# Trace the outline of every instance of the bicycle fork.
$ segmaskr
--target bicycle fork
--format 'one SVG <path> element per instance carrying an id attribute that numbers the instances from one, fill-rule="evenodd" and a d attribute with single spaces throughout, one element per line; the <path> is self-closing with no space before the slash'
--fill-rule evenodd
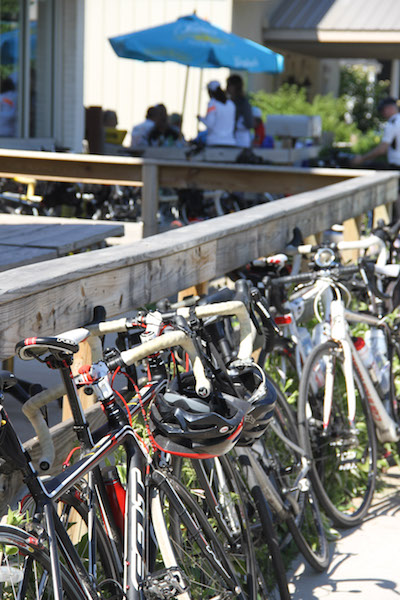
<path id="1" fill-rule="evenodd" d="M 186 590 L 187 586 L 180 569 L 177 565 L 175 554 L 166 528 L 159 488 L 146 486 L 146 478 L 151 476 L 148 472 L 148 463 L 146 457 L 137 446 L 129 448 L 129 460 L 125 515 L 124 556 L 124 588 L 127 600 L 143 600 L 143 589 L 148 590 L 154 597 L 167 598 L 173 597 L 182 600 L 190 600 L 190 593 Z M 165 569 L 156 573 L 152 573 L 157 547 L 160 551 Z"/>
<path id="2" fill-rule="evenodd" d="M 346 317 L 351 318 L 351 311 L 347 311 L 340 299 L 331 302 L 332 337 L 342 348 L 344 361 L 343 366 L 344 370 L 348 407 L 348 417 L 350 425 L 354 429 L 354 423 L 356 407 L 356 398 L 354 382 L 353 364 L 361 380 L 376 429 L 377 438 L 382 443 L 400 441 L 400 432 L 397 425 L 387 412 L 381 400 L 372 380 L 355 347 L 348 332 Z M 324 397 L 324 430 L 329 422 L 332 404 L 333 386 L 334 375 L 332 361 L 328 361 L 327 368 Z M 360 314 L 356 317 L 360 321 Z"/>

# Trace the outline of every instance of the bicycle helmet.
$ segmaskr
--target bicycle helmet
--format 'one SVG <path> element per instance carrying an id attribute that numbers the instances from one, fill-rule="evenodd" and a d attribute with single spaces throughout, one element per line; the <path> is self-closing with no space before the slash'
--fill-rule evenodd
<path id="1" fill-rule="evenodd" d="M 206 401 L 194 395 L 186 395 L 173 391 L 168 391 L 162 394 L 158 394 L 152 403 L 149 416 L 149 424 L 153 437 L 153 441 L 158 448 L 172 454 L 202 459 L 218 456 L 226 453 L 232 449 L 239 438 L 242 431 L 245 417 L 250 408 L 249 403 L 224 393 L 213 393 Z"/>
<path id="2" fill-rule="evenodd" d="M 235 388 L 246 400 L 250 406 L 250 410 L 246 415 L 243 430 L 237 445 L 243 446 L 250 445 L 264 434 L 273 418 L 277 394 L 274 386 L 263 374 L 259 367 L 252 365 L 240 370 L 231 372 L 231 379 Z"/>

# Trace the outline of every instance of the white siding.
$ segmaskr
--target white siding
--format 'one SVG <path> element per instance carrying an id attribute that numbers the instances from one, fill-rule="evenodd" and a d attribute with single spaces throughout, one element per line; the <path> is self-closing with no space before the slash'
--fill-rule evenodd
<path id="1" fill-rule="evenodd" d="M 164 103 L 169 113 L 176 112 L 181 113 L 187 67 L 172 63 L 144 63 L 134 60 L 119 58 L 114 52 L 108 40 L 110 37 L 174 21 L 178 17 L 190 14 L 196 11 L 197 16 L 208 20 L 215 25 L 227 31 L 231 30 L 232 16 L 232 0 L 86 0 L 85 4 L 84 101 L 85 106 L 101 106 L 105 109 L 116 110 L 118 118 L 118 127 L 130 131 L 132 126 L 142 121 L 149 106 L 159 103 Z M 186 137 L 193 137 L 197 130 L 198 101 L 200 88 L 200 70 L 192 67 L 189 71 L 188 93 L 183 126 Z M 204 84 L 211 79 L 218 79 L 224 84 L 229 73 L 227 69 L 210 69 L 203 72 L 201 103 L 200 112 L 204 113 L 208 99 Z M 124 144 L 130 144 L 128 135 Z"/>
<path id="2" fill-rule="evenodd" d="M 62 49 L 62 54 L 58 62 L 62 64 L 62 72 L 55 75 L 58 79 L 58 90 L 55 109 L 56 117 L 56 143 L 66 146 L 75 152 L 81 152 L 84 133 L 83 80 L 83 59 L 84 19 L 85 10 L 84 0 L 62 0 L 59 6 L 60 10 L 59 17 L 61 21 L 56 28 L 57 33 L 62 39 L 56 39 L 58 50 Z"/>
<path id="3" fill-rule="evenodd" d="M 264 27 L 267 22 L 270 15 L 279 3 L 279 0 L 233 0 L 232 30 L 238 35 L 252 40 L 262 45 L 263 41 Z M 244 73 L 243 77 L 246 82 L 248 91 L 255 92 L 261 90 L 272 92 L 277 86 L 279 79 L 279 75 L 271 75 L 263 73 Z"/>

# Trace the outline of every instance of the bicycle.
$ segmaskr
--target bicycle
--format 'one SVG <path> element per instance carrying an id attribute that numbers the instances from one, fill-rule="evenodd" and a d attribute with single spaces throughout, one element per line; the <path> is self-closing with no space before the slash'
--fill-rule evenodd
<path id="1" fill-rule="evenodd" d="M 276 412 L 272 415 L 263 411 L 261 406 L 259 417 L 245 429 L 233 452 L 238 473 L 256 500 L 260 495 L 264 497 L 274 516 L 274 522 L 282 534 L 281 539 L 282 547 L 286 546 L 288 540 L 287 527 L 307 561 L 318 571 L 325 570 L 329 561 L 329 552 L 323 520 L 309 477 L 310 462 L 299 442 L 296 423 L 292 411 L 283 395 L 259 365 L 257 369 L 259 379 L 265 381 L 276 397 Z M 223 335 L 226 329 L 217 327 L 216 319 L 204 320 L 203 325 L 194 323 L 195 315 L 212 315 L 213 303 L 195 308 L 178 308 L 177 312 L 185 316 L 192 315 L 192 326 L 210 348 L 210 355 L 218 365 L 223 386 L 224 375 L 230 377 L 236 390 L 251 393 L 254 385 L 254 364 L 251 369 L 248 364 L 243 364 L 237 360 L 238 352 L 234 347 L 229 347 L 228 336 Z M 240 282 L 238 296 L 242 298 L 247 306 L 252 306 L 261 322 L 263 331 L 268 332 L 271 319 L 265 300 L 256 288 L 250 289 L 245 282 Z M 212 301 L 235 293 L 224 289 L 211 296 Z M 221 355 L 227 363 L 226 368 L 215 354 L 215 348 L 221 350 Z M 271 341 L 266 332 L 268 345 Z M 247 294 L 247 300 L 243 298 Z M 210 299 L 206 297 L 204 302 Z"/>
<path id="2" fill-rule="evenodd" d="M 343 297 L 347 293 L 340 276 L 358 271 L 359 266 L 327 269 L 319 273 L 298 275 L 298 281 L 319 277 L 325 280 L 326 288 L 334 293 L 334 299 L 327 301 L 325 319 L 330 320 L 330 339 L 315 348 L 307 360 L 300 383 L 298 410 L 298 422 L 301 441 L 314 458 L 312 473 L 314 485 L 322 506 L 337 525 L 346 527 L 360 523 L 365 516 L 372 500 L 376 479 L 377 451 L 375 431 L 381 443 L 399 442 L 399 429 L 394 411 L 395 399 L 392 386 L 391 399 L 385 407 L 384 398 L 380 396 L 374 381 L 356 349 L 348 326 L 352 323 L 363 323 L 371 327 L 384 329 L 388 342 L 396 340 L 396 333 L 379 317 L 369 313 L 349 310 Z M 338 478 L 341 484 L 338 489 L 334 483 Z M 376 267 L 377 271 L 382 271 L 385 267 Z M 365 270 L 361 269 L 367 282 Z"/>
<path id="3" fill-rule="evenodd" d="M 256 499 L 238 475 L 236 467 L 229 456 L 225 455 L 218 458 L 202 460 L 193 459 L 174 443 L 174 438 L 182 420 L 182 414 L 174 424 L 173 436 L 170 440 L 171 415 L 168 416 L 167 425 L 163 423 L 162 414 L 170 412 L 174 403 L 185 409 L 186 398 L 194 396 L 194 381 L 191 373 L 177 373 L 175 377 L 171 380 L 162 401 L 157 403 L 151 417 L 160 433 L 156 439 L 167 451 L 171 452 L 171 464 L 173 472 L 183 481 L 201 507 L 215 523 L 218 530 L 225 532 L 234 556 L 238 547 L 238 535 L 244 526 L 251 535 L 251 542 L 256 551 L 257 575 L 259 593 L 282 600 L 290 597 L 288 592 L 285 569 L 276 539 L 268 508 L 261 494 Z M 242 303 L 230 301 L 216 304 L 193 307 L 190 322 L 192 334 L 196 333 L 193 318 L 205 318 L 210 321 L 223 315 L 235 315 L 240 323 L 239 360 L 247 360 L 252 347 L 251 331 L 248 313 Z M 183 307 L 163 313 L 157 311 L 147 313 L 139 312 L 135 319 L 121 320 L 121 330 L 127 330 L 126 334 L 120 334 L 123 339 L 117 344 L 120 349 L 132 344 L 135 333 L 129 335 L 128 330 L 140 326 L 147 331 L 147 335 L 156 334 L 163 328 L 181 320 L 186 309 Z M 257 424 L 266 409 L 269 415 L 273 409 L 273 400 L 259 378 L 255 391 L 245 399 L 254 419 L 257 415 Z M 162 357 L 153 356 L 148 362 L 147 375 L 150 379 L 166 375 L 166 363 Z M 112 330 L 112 323 L 101 323 L 96 333 Z M 210 366 L 214 385 L 221 385 L 218 375 Z M 223 393 L 236 393 L 230 387 L 226 389 L 222 385 Z M 263 410 L 260 416 L 260 404 Z M 248 429 L 245 422 L 244 430 Z M 176 357 L 174 362 L 180 359 Z"/>
<path id="4" fill-rule="evenodd" d="M 104 457 L 110 455 L 118 445 L 123 444 L 127 455 L 127 512 L 125 520 L 123 572 L 113 579 L 106 578 L 107 585 L 112 585 L 112 594 L 133 598 L 154 594 L 163 597 L 178 595 L 183 598 L 196 597 L 213 597 L 217 594 L 230 594 L 241 599 L 248 596 L 241 584 L 246 585 L 247 571 L 238 575 L 209 522 L 185 489 L 157 464 L 157 460 L 150 462 L 148 454 L 129 423 L 126 415 L 118 405 L 108 384 L 108 367 L 102 362 L 92 367 L 90 382 L 86 374 L 82 375 L 83 384 L 97 394 L 107 416 L 108 425 L 93 438 L 96 443 L 88 448 L 75 464 L 68 466 L 63 473 L 44 481 L 39 478 L 15 437 L 13 452 L 20 460 L 20 466 L 25 472 L 29 489 L 37 507 L 34 520 L 35 532 L 32 536 L 32 542 L 40 546 L 51 561 L 42 568 L 46 581 L 55 583 L 51 592 L 57 600 L 63 598 L 63 588 L 68 590 L 68 597 L 95 598 L 106 592 L 96 580 L 96 546 L 91 538 L 91 573 L 85 568 L 57 513 L 53 502 L 89 473 L 88 510 L 95 513 L 94 496 L 98 498 L 102 517 L 108 525 L 114 519 L 106 513 L 107 497 L 101 488 L 101 479 L 95 477 L 94 469 Z M 22 358 L 32 358 L 50 352 L 49 361 L 60 368 L 72 403 L 80 434 L 87 435 L 88 429 L 74 390 L 74 383 L 70 376 L 70 362 L 81 341 L 90 334 L 85 328 L 51 338 L 29 338 L 19 344 L 17 350 Z M 130 364 L 154 352 L 182 343 L 192 352 L 187 336 L 182 332 L 171 332 L 122 354 L 120 358 L 109 359 L 111 364 Z M 244 413 L 232 406 L 234 413 L 228 438 L 242 423 Z M 48 431 L 45 426 L 38 432 L 45 451 L 41 463 L 43 468 L 47 460 Z M 155 383 L 143 395 L 142 403 L 148 402 L 160 393 L 160 383 Z M 118 554 L 112 541 L 111 528 L 106 526 L 112 554 L 118 558 Z M 208 384 L 199 367 L 197 371 L 200 389 Z M 71 589 L 65 587 L 64 562 L 72 574 L 68 577 Z M 150 528 L 154 530 L 160 552 L 158 554 Z M 7 421 L 8 430 L 13 431 L 11 424 Z M 25 533 L 19 533 L 21 544 Z M 132 412 L 142 410 L 137 405 Z M 46 528 L 41 526 L 45 516 Z M 19 567 L 25 577 L 24 569 Z"/>

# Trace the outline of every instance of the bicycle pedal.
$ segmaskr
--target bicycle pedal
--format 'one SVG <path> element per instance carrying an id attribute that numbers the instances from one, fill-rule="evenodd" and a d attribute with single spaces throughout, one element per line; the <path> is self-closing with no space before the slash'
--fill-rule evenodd
<path id="1" fill-rule="evenodd" d="M 143 590 L 145 594 L 145 597 L 151 600 L 158 600 L 163 598 L 168 599 L 174 598 L 187 591 L 188 585 L 182 572 L 178 567 L 170 567 L 172 568 L 165 569 L 154 575 L 148 575 L 143 583 Z"/>

